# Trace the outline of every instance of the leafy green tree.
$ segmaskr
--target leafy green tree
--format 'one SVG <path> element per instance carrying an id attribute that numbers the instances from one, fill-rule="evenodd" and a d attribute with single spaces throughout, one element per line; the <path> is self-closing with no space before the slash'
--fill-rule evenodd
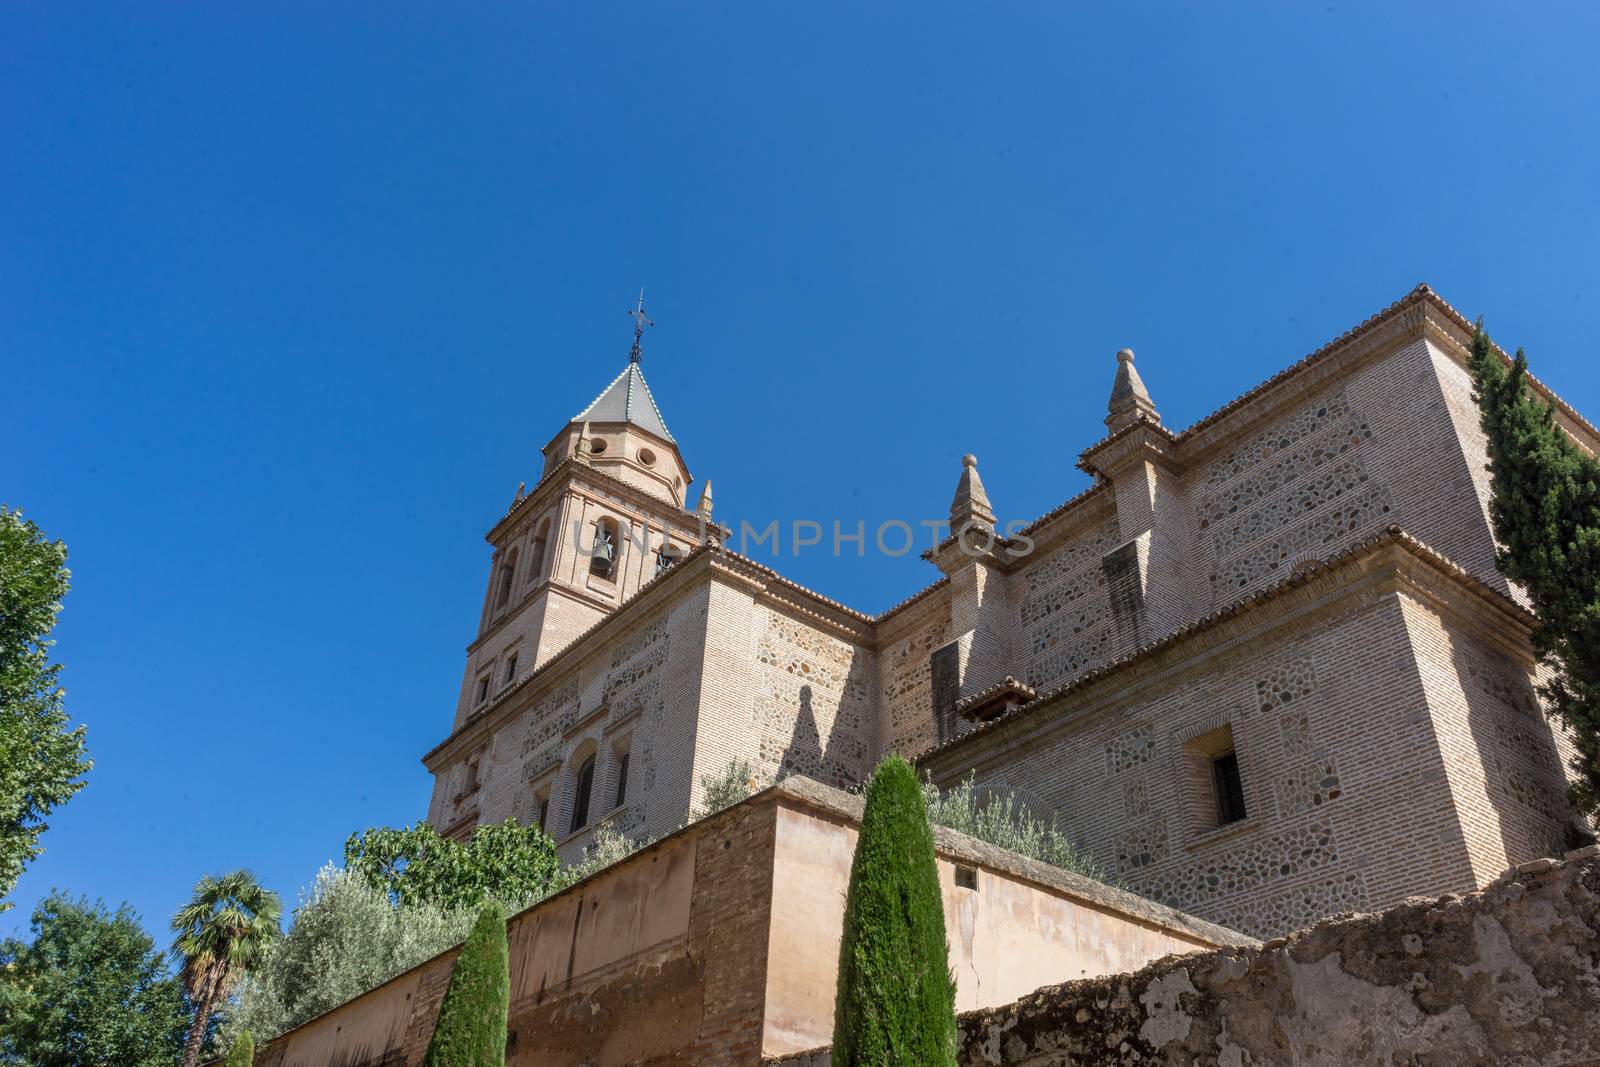
<path id="1" fill-rule="evenodd" d="M 504 1067 L 509 1003 L 509 974 L 505 911 L 494 901 L 484 905 L 478 919 L 458 954 L 422 1067 Z"/>
<path id="2" fill-rule="evenodd" d="M 50 633 L 69 585 L 65 544 L 49 541 L 21 512 L 0 505 L 0 900 L 10 894 L 27 863 L 40 854 L 39 838 L 47 827 L 44 818 L 81 788 L 92 763 L 85 758 L 84 728 L 69 729 L 58 679 L 60 666 L 49 662 Z M 0 911 L 10 910 L 10 903 L 0 903 Z"/>
<path id="3" fill-rule="evenodd" d="M 244 1028 L 269 1039 L 356 997 L 461 942 L 477 917 L 471 909 L 447 909 L 424 903 L 395 906 L 387 892 L 358 873 L 329 865 L 322 869 L 296 909 L 288 933 L 268 948 L 258 968 L 240 982 L 237 1005 L 221 1028 L 225 1039 L 235 1038 Z"/>
<path id="4" fill-rule="evenodd" d="M 1013 792 L 985 792 L 980 794 L 975 785 L 975 775 L 970 775 L 966 780 L 949 790 L 941 792 L 931 781 L 923 783 L 925 802 L 931 822 L 1008 850 L 1102 882 L 1111 882 L 1112 878 L 1102 865 L 1073 846 L 1053 821 L 1047 824 L 1018 802 Z"/>
<path id="5" fill-rule="evenodd" d="M 948 961 L 948 948 L 932 833 L 921 787 L 911 766 L 897 756 L 881 762 L 870 781 L 850 876 L 840 951 L 832 1057 L 833 1067 L 953 1067 L 955 1060 L 955 987 Z"/>
<path id="6" fill-rule="evenodd" d="M 12 939 L 0 942 L 0 1064 L 33 1067 L 170 1067 L 179 1054 L 188 1024 L 181 985 L 168 969 L 166 959 L 126 905 L 111 913 L 102 905 L 53 893 L 38 905 L 31 917 L 31 941 Z"/>
<path id="7" fill-rule="evenodd" d="M 1521 349 L 1508 367 L 1479 324 L 1469 361 L 1488 445 L 1492 483 L 1491 514 L 1495 535 L 1502 547 L 1496 555 L 1500 570 L 1528 592 L 1537 621 L 1533 644 L 1551 673 L 1541 691 L 1555 715 L 1568 727 L 1575 741 L 1573 806 L 1588 816 L 1600 809 L 1600 462 L 1580 449 L 1556 424 L 1554 406 L 1538 401 L 1527 388 L 1527 360 Z"/>
<path id="8" fill-rule="evenodd" d="M 195 1012 L 184 1051 L 183 1067 L 195 1067 L 214 1009 L 231 994 L 239 980 L 258 966 L 268 947 L 280 934 L 279 921 L 283 905 L 276 894 L 265 888 L 245 869 L 217 876 L 204 876 L 196 885 L 192 899 L 178 910 L 170 923 L 175 936 L 171 949 L 183 960 L 182 980 Z"/>
<path id="9" fill-rule="evenodd" d="M 350 836 L 345 845 L 345 865 L 386 890 L 397 904 L 425 903 L 445 908 L 475 908 L 491 898 L 510 905 L 544 896 L 555 881 L 560 864 L 550 837 L 538 827 L 522 827 L 513 819 L 501 824 L 479 826 L 467 844 L 444 838 L 425 822 L 403 828 L 373 828 Z"/>
<path id="10" fill-rule="evenodd" d="M 253 1038 L 249 1030 L 242 1030 L 231 1044 L 229 1052 L 224 1063 L 224 1067 L 253 1067 L 255 1048 Z"/>

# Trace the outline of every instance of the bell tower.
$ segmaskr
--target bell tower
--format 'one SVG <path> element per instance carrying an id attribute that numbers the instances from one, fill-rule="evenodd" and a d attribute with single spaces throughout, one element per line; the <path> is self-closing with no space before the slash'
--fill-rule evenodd
<path id="1" fill-rule="evenodd" d="M 543 448 L 541 474 L 531 491 L 520 485 L 510 508 L 485 536 L 493 551 L 478 635 L 471 645 L 454 723 L 458 726 L 528 672 L 540 666 L 702 541 L 704 522 L 684 505 L 692 478 L 642 372 L 643 331 L 653 323 L 645 316 L 642 291 L 634 311 L 634 338 L 627 363 L 591 403 L 571 418 Z"/>

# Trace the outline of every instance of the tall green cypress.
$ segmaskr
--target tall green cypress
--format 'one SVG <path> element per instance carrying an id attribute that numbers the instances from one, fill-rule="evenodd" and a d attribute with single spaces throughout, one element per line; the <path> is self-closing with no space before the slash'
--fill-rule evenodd
<path id="1" fill-rule="evenodd" d="M 509 997 L 509 977 L 505 911 L 497 902 L 486 903 L 458 955 L 422 1067 L 505 1067 Z"/>
<path id="2" fill-rule="evenodd" d="M 948 946 L 933 841 L 921 787 L 911 766 L 897 756 L 881 762 L 870 781 L 849 883 L 839 964 L 832 1057 L 833 1067 L 953 1067 L 956 1032 L 954 1004 L 955 987 L 948 960 Z"/>
<path id="3" fill-rule="evenodd" d="M 1554 406 L 1538 401 L 1526 388 L 1528 361 L 1520 349 L 1508 368 L 1480 324 L 1473 341 L 1470 364 L 1488 446 L 1492 484 L 1491 514 L 1495 535 L 1501 544 L 1496 559 L 1501 572 L 1527 589 L 1538 623 L 1534 635 L 1535 648 L 1550 669 L 1550 681 L 1540 689 L 1555 714 L 1570 729 L 1577 751 L 1572 764 L 1576 780 L 1570 792 L 1574 808 L 1588 816 L 1600 809 L 1600 462 L 1580 449 L 1556 424 Z"/>
<path id="4" fill-rule="evenodd" d="M 242 1030 L 235 1039 L 228 1053 L 223 1067 L 252 1067 L 254 1059 L 255 1050 L 253 1038 L 249 1030 Z"/>

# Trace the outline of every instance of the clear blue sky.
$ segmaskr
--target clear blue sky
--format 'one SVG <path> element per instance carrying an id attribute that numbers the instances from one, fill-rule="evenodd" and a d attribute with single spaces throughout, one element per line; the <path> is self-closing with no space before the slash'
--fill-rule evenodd
<path id="1" fill-rule="evenodd" d="M 95 769 L 85 790 L 59 813 L 0 930 L 16 929 L 51 885 L 130 903 L 159 927 L 202 872 L 250 864 L 290 900 L 352 829 L 422 817 L 430 785 L 418 756 L 445 734 L 486 579 L 485 531 L 536 467 L 537 449 L 623 366 L 629 337 L 625 310 L 642 284 L 655 320 L 644 367 L 696 478 L 713 478 L 722 519 L 937 517 L 972 450 L 1002 518 L 1030 518 L 1084 487 L 1073 458 L 1099 434 L 1117 348 L 1130 346 L 1168 424 L 1183 427 L 1427 280 L 1507 344 L 1528 346 L 1538 374 L 1593 419 L 1600 409 L 1591 330 L 1600 294 L 1600 131 L 1594 6 L 1336 4 L 834 4 L 562 5 L 7 5 L 0 18 L 0 496 L 70 544 L 74 586 L 57 632 L 72 715 L 87 724 Z M 936 576 L 924 561 L 810 555 L 778 564 L 796 579 L 866 610 L 879 611 Z"/>

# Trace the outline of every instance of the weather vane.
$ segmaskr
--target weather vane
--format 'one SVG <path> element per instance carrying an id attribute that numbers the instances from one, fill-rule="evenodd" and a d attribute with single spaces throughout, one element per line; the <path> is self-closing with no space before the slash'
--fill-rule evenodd
<path id="1" fill-rule="evenodd" d="M 645 328 L 654 325 L 648 318 L 645 312 L 643 302 L 643 289 L 641 288 L 636 308 L 627 314 L 635 320 L 634 336 L 629 358 L 631 363 L 640 363 L 642 356 L 642 335 Z"/>

